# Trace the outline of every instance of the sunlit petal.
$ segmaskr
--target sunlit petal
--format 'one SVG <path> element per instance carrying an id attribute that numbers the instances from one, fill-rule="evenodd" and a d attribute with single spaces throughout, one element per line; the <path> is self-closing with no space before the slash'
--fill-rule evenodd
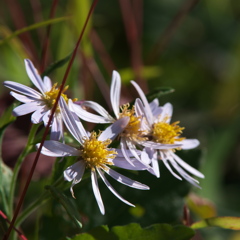
<path id="1" fill-rule="evenodd" d="M 92 186 L 94 194 L 95 197 L 100 210 L 103 215 L 105 214 L 105 211 L 102 199 L 100 193 L 97 180 L 97 176 L 95 171 L 92 171 L 91 174 Z"/>

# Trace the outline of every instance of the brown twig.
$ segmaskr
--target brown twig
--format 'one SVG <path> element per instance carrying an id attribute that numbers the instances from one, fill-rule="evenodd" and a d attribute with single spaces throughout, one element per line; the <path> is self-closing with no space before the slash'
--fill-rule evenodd
<path id="1" fill-rule="evenodd" d="M 94 9 L 98 1 L 99 0 L 94 0 L 90 9 L 84 25 L 77 42 L 70 60 L 63 78 L 62 83 L 59 89 L 59 92 L 54 105 L 51 112 L 48 123 L 44 132 L 42 140 L 39 147 L 32 166 L 23 191 L 15 211 L 14 214 L 13 218 L 10 224 L 8 231 L 4 237 L 3 240 L 7 240 L 14 226 L 17 217 L 21 207 L 31 180 L 36 166 L 45 140 L 47 136 L 49 128 L 53 118 L 53 116 L 56 110 L 58 103 L 59 100 L 68 76 L 75 57 L 82 38 L 83 34 L 85 31 L 87 24 Z"/>
<path id="2" fill-rule="evenodd" d="M 176 31 L 187 15 L 196 5 L 200 0 L 186 0 L 186 1 L 181 7 L 173 19 L 160 37 L 156 44 L 153 46 L 147 59 L 147 63 L 153 63 L 160 55 L 170 41 Z"/>

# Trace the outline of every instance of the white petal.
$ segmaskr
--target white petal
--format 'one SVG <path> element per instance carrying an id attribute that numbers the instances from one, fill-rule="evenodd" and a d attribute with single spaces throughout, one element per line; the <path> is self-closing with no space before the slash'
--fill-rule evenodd
<path id="1" fill-rule="evenodd" d="M 105 211 L 102 199 L 100 193 L 97 180 L 96 172 L 94 171 L 92 171 L 91 174 L 92 186 L 94 194 L 95 197 L 100 210 L 103 216 L 105 213 Z"/>
<path id="2" fill-rule="evenodd" d="M 117 150 L 117 156 L 120 157 L 124 157 L 124 156 L 121 149 L 115 149 L 116 152 Z M 136 151 L 138 155 L 141 155 L 141 152 L 143 151 L 137 150 Z M 131 151 L 127 150 L 124 150 L 128 152 L 128 155 L 131 155 Z"/>
<path id="3" fill-rule="evenodd" d="M 121 85 L 121 79 L 119 73 L 117 71 L 113 71 L 111 85 L 110 93 L 110 97 L 112 105 L 113 110 L 116 117 L 118 118 L 119 114 L 120 99 Z"/>
<path id="4" fill-rule="evenodd" d="M 166 103 L 163 107 L 163 111 L 161 115 L 160 116 L 159 121 L 163 121 L 166 120 L 166 116 L 167 118 L 166 124 L 167 122 L 168 124 L 171 120 L 172 115 L 173 111 L 173 109 L 172 104 L 168 103 Z"/>
<path id="5" fill-rule="evenodd" d="M 37 124 L 41 122 L 42 120 L 43 122 L 43 117 L 46 112 L 45 106 L 39 106 L 39 108 L 32 114 L 31 119 L 32 123 Z"/>
<path id="6" fill-rule="evenodd" d="M 181 147 L 181 144 L 163 144 L 150 141 L 142 141 L 140 144 L 143 146 L 150 148 L 157 149 L 172 149 L 176 148 Z"/>
<path id="7" fill-rule="evenodd" d="M 138 153 L 135 145 L 130 141 L 126 140 L 126 142 L 127 146 L 131 153 L 136 159 L 140 160 L 140 156 L 139 158 Z"/>
<path id="8" fill-rule="evenodd" d="M 116 121 L 102 132 L 98 139 L 99 141 L 103 141 L 107 139 L 109 139 L 114 140 L 118 135 L 118 134 L 122 132 L 127 125 L 129 121 L 129 117 L 123 117 Z"/>
<path id="9" fill-rule="evenodd" d="M 29 59 L 25 59 L 25 65 L 27 73 L 29 77 L 32 82 L 42 93 L 43 94 L 48 90 L 46 89 L 40 76 L 30 60 Z"/>
<path id="10" fill-rule="evenodd" d="M 64 172 L 64 176 L 65 180 L 69 181 L 70 183 L 72 180 L 72 184 L 70 190 L 72 194 L 73 197 L 75 198 L 73 190 L 73 186 L 81 181 L 85 170 L 85 162 L 83 161 L 77 161 L 77 162 L 67 168 Z"/>
<path id="11" fill-rule="evenodd" d="M 173 166 L 178 172 L 182 177 L 190 183 L 198 188 L 202 188 L 198 185 L 199 182 L 195 179 L 193 178 L 189 175 L 179 166 L 178 166 L 176 162 L 172 161 L 171 162 L 171 163 Z"/>
<path id="12" fill-rule="evenodd" d="M 76 106 L 76 113 L 78 116 L 86 121 L 97 123 L 111 123 L 115 121 L 115 119 L 100 105 L 99 104 L 92 101 L 84 101 L 80 106 L 76 104 L 74 104 L 74 109 Z M 100 116 L 95 114 L 90 113 L 83 109 L 82 107 L 90 108 L 100 114 Z"/>
<path id="13" fill-rule="evenodd" d="M 189 172 L 194 175 L 200 178 L 204 178 L 204 175 L 200 172 L 185 162 L 178 156 L 176 154 L 172 153 L 172 155 L 176 162 Z"/>
<path id="14" fill-rule="evenodd" d="M 37 110 L 42 106 L 39 106 L 39 104 L 35 102 L 28 102 L 30 103 L 26 103 L 21 105 L 17 107 L 13 110 L 13 115 L 16 116 L 20 116 L 28 114 Z"/>
<path id="15" fill-rule="evenodd" d="M 111 121 L 107 120 L 101 116 L 88 112 L 85 110 L 80 106 L 77 106 L 79 105 L 73 103 L 74 112 L 75 112 L 78 117 L 88 122 L 97 123 L 108 123 Z"/>
<path id="16" fill-rule="evenodd" d="M 181 149 L 186 149 L 184 150 L 188 149 L 191 149 L 196 147 L 201 143 L 196 139 L 185 139 L 180 142 L 182 144 Z"/>
<path id="17" fill-rule="evenodd" d="M 124 158 L 119 157 L 115 157 L 112 161 L 112 163 L 116 166 L 120 168 L 131 170 L 145 170 L 148 168 L 138 160 L 134 159 L 132 159 L 132 164 L 128 164 L 130 163 Z"/>
<path id="18" fill-rule="evenodd" d="M 103 181 L 111 192 L 118 198 L 125 203 L 129 205 L 134 207 L 135 206 L 126 200 L 116 192 L 116 191 L 108 181 L 105 177 L 101 170 L 98 168 L 97 169 L 97 170 L 99 174 Z"/>
<path id="19" fill-rule="evenodd" d="M 45 126 L 46 127 L 49 121 L 50 116 L 51 114 L 51 110 L 48 109 L 45 113 L 43 117 L 43 121 Z M 52 122 L 50 125 L 51 127 Z"/>
<path id="20" fill-rule="evenodd" d="M 62 121 L 61 117 L 57 116 L 58 117 L 54 117 L 53 120 L 51 128 L 51 132 L 50 139 L 53 140 L 58 140 L 62 138 L 63 136 L 63 128 Z"/>
<path id="21" fill-rule="evenodd" d="M 74 181 L 74 184 L 76 184 L 80 182 L 82 178 L 83 174 L 85 170 L 85 163 L 82 159 L 81 161 L 78 161 L 72 165 L 67 168 L 64 172 L 64 176 L 65 180 L 70 181 L 68 182 Z"/>
<path id="22" fill-rule="evenodd" d="M 75 113 L 70 111 L 67 106 L 65 101 L 61 96 L 59 101 L 60 105 L 60 108 L 64 122 L 66 126 L 70 132 L 79 143 L 83 144 L 83 138 L 88 136 L 80 121 L 79 120 L 79 119 Z M 71 101 L 70 98 L 69 101 Z"/>
<path id="23" fill-rule="evenodd" d="M 16 99 L 21 102 L 26 103 L 36 101 L 36 98 L 31 97 L 22 95 L 23 94 L 14 93 L 16 92 L 11 91 L 10 94 L 11 95 Z"/>
<path id="24" fill-rule="evenodd" d="M 121 150 L 124 157 L 129 164 L 134 166 L 131 158 L 130 157 L 132 156 L 130 151 L 128 150 L 127 149 L 126 140 L 123 138 L 121 138 L 120 143 Z"/>
<path id="25" fill-rule="evenodd" d="M 153 154 L 152 163 L 152 167 L 155 174 L 158 179 L 160 177 L 160 173 L 158 161 L 157 156 L 157 151 Z"/>
<path id="26" fill-rule="evenodd" d="M 173 171 L 169 164 L 168 163 L 168 157 L 166 156 L 161 152 L 160 151 L 160 155 L 162 160 L 164 164 L 170 172 L 174 177 L 180 180 L 181 180 L 183 179 L 174 172 Z"/>
<path id="27" fill-rule="evenodd" d="M 152 112 L 157 108 L 159 107 L 159 101 L 156 97 L 151 103 L 149 103 L 150 108 Z"/>
<path id="28" fill-rule="evenodd" d="M 108 168 L 110 167 L 105 166 L 103 170 L 113 178 L 119 182 L 130 187 L 143 190 L 147 190 L 150 188 L 147 185 L 143 184 L 126 177 L 119 173 L 118 173 L 112 169 Z"/>
<path id="29" fill-rule="evenodd" d="M 141 153 L 141 158 L 142 162 L 146 164 L 150 164 L 151 162 L 151 160 L 153 156 L 153 151 L 150 150 L 150 148 L 148 152 L 148 148 L 144 148 Z"/>
<path id="30" fill-rule="evenodd" d="M 150 125 L 154 124 L 153 123 L 153 115 L 151 111 L 150 106 L 144 93 L 137 83 L 135 81 L 131 81 L 131 82 L 137 91 L 143 103 L 145 108 L 146 116 L 148 116 L 148 120 Z"/>
<path id="31" fill-rule="evenodd" d="M 75 148 L 62 143 L 57 141 L 51 140 L 44 142 L 43 147 L 41 151 L 42 154 L 49 156 L 55 157 L 72 156 L 80 156 L 80 152 L 79 150 Z M 36 147 L 39 148 L 40 144 L 37 144 Z"/>
<path id="32" fill-rule="evenodd" d="M 162 115 L 163 107 L 159 107 L 159 102 L 157 98 L 155 99 L 149 104 L 153 115 L 155 118 L 159 118 L 158 117 L 161 113 Z"/>
<path id="33" fill-rule="evenodd" d="M 41 94 L 33 89 L 29 87 L 22 84 L 10 81 L 6 81 L 2 84 L 7 87 L 15 91 L 28 96 L 36 99 L 41 99 Z"/>
<path id="34" fill-rule="evenodd" d="M 50 91 L 52 87 L 52 83 L 49 77 L 45 76 L 43 79 L 43 81 L 46 91 Z"/>

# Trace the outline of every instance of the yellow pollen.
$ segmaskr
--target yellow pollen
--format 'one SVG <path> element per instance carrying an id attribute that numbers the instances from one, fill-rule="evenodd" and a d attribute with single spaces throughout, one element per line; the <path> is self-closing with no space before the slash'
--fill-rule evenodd
<path id="1" fill-rule="evenodd" d="M 104 141 L 100 141 L 97 139 L 98 135 L 94 132 L 92 132 L 88 140 L 87 138 L 86 138 L 83 145 L 80 150 L 81 151 L 81 155 L 83 159 L 86 163 L 88 168 L 89 168 L 94 171 L 95 167 L 100 167 L 104 168 L 104 164 L 112 165 L 112 163 L 108 161 L 110 160 L 108 159 L 114 159 L 117 153 L 115 150 L 111 150 L 107 147 L 111 142 L 110 138 Z"/>
<path id="2" fill-rule="evenodd" d="M 55 103 L 59 92 L 59 88 L 57 87 L 57 83 L 55 83 L 52 87 L 50 91 L 46 92 L 45 93 L 44 100 L 45 98 L 47 106 L 51 109 Z M 64 99 L 67 103 L 68 102 L 68 98 L 66 94 L 63 93 L 66 92 L 69 86 L 66 86 L 63 90 L 61 94 L 61 95 Z M 73 99 L 73 101 L 77 101 L 77 99 Z M 59 111 L 59 107 L 57 107 L 57 111 Z"/>
<path id="3" fill-rule="evenodd" d="M 185 128 L 179 126 L 179 121 L 178 121 L 171 124 L 169 124 L 165 122 L 160 122 L 153 124 L 152 135 L 155 142 L 165 144 L 174 144 L 176 140 L 177 141 L 181 141 L 185 139 L 184 137 L 180 138 L 178 137 L 182 134 L 182 130 Z"/>
<path id="4" fill-rule="evenodd" d="M 143 141 L 147 139 L 143 136 L 145 135 L 145 131 L 142 131 L 141 128 L 141 118 L 136 116 L 135 115 L 135 109 L 134 105 L 130 110 L 130 105 L 128 104 L 124 104 L 121 108 L 120 106 L 121 112 L 119 115 L 120 119 L 121 118 L 128 116 L 130 119 L 128 124 L 120 135 L 122 137 L 126 137 L 130 139 L 132 141 Z"/>

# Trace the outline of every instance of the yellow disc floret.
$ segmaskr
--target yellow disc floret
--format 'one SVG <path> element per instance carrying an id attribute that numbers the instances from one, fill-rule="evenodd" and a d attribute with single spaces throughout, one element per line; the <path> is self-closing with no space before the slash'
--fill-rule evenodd
<path id="1" fill-rule="evenodd" d="M 89 138 L 86 138 L 80 150 L 81 151 L 81 155 L 83 159 L 86 163 L 88 168 L 92 169 L 93 171 L 95 167 L 100 167 L 104 168 L 105 163 L 109 165 L 113 164 L 108 160 L 110 159 L 114 159 L 117 153 L 115 150 L 111 150 L 107 147 L 111 142 L 110 138 L 104 141 L 100 141 L 97 139 L 98 135 L 94 132 L 92 132 Z"/>
<path id="2" fill-rule="evenodd" d="M 56 99 L 59 93 L 59 88 L 57 87 L 57 83 L 55 83 L 52 87 L 50 91 L 46 92 L 45 93 L 44 98 L 48 107 L 51 109 L 55 103 L 56 101 Z M 66 86 L 63 90 L 61 94 L 61 95 L 64 99 L 67 103 L 68 102 L 68 98 L 66 94 L 63 93 L 66 92 L 68 88 L 68 86 Z M 73 101 L 75 101 L 78 99 L 73 99 Z M 59 111 L 59 108 L 57 108 L 57 111 Z"/>
<path id="3" fill-rule="evenodd" d="M 142 136 L 145 135 L 145 132 L 141 130 L 141 117 L 137 117 L 135 114 L 135 109 L 134 105 L 130 110 L 130 105 L 128 104 L 124 104 L 121 108 L 121 112 L 119 115 L 120 118 L 127 117 L 125 116 L 129 117 L 129 122 L 127 126 L 126 126 L 124 130 L 120 135 L 122 137 L 126 137 L 130 139 L 132 141 L 144 141 L 145 139 L 146 138 Z"/>
<path id="4" fill-rule="evenodd" d="M 183 138 L 178 137 L 182 134 L 182 130 L 185 128 L 179 126 L 179 121 L 178 121 L 171 124 L 164 122 L 158 122 L 154 124 L 153 123 L 152 136 L 155 142 L 161 143 L 164 144 L 174 144 L 176 140 L 177 141 L 181 141 L 185 139 L 185 138 L 181 137 Z"/>

